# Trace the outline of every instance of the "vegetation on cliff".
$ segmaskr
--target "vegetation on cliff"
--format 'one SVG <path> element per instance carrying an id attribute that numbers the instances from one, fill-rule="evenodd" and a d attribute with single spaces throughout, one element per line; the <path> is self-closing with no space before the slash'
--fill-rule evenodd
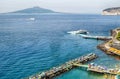
<path id="1" fill-rule="evenodd" d="M 116 11 L 116 10 L 120 11 L 120 7 L 115 7 L 113 8 L 109 8 L 102 10 L 104 11 L 108 11 L 108 12 L 112 11 Z"/>
<path id="2" fill-rule="evenodd" d="M 116 39 L 120 41 L 120 33 L 119 31 L 116 37 Z"/>

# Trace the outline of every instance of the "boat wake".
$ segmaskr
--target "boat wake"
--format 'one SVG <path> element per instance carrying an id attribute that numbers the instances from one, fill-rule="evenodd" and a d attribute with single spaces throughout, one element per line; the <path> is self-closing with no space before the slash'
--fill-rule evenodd
<path id="1" fill-rule="evenodd" d="M 88 31 L 86 30 L 77 30 L 75 31 L 70 31 L 66 33 L 77 35 L 75 34 L 88 34 Z"/>

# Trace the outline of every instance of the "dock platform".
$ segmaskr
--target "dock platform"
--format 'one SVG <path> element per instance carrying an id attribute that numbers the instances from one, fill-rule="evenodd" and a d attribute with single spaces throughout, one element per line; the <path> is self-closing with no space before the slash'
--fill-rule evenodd
<path id="1" fill-rule="evenodd" d="M 80 36 L 81 36 L 86 39 L 91 39 L 104 40 L 111 40 L 113 38 L 110 36 L 98 36 L 86 35 L 81 34 Z"/>
<path id="2" fill-rule="evenodd" d="M 120 75 L 120 69 L 115 68 L 113 69 L 105 67 L 99 65 L 93 64 L 84 65 L 80 64 L 75 64 L 75 66 L 82 67 L 86 67 L 88 72 L 89 71 L 100 73 L 114 75 Z"/>

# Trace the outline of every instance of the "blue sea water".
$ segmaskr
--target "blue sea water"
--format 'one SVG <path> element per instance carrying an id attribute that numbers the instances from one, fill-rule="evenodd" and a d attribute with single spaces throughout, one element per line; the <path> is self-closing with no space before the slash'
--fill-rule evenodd
<path id="1" fill-rule="evenodd" d="M 78 35 L 73 35 L 67 34 L 67 32 L 73 30 L 84 29 L 89 31 L 91 35 L 106 35 L 104 36 L 110 35 L 110 30 L 116 28 L 120 26 L 120 16 L 111 16 L 91 15 L 67 14 L 1 14 L 0 17 L 0 79 L 19 79 L 24 78 L 37 73 L 40 72 L 50 69 L 52 67 L 60 65 L 67 61 L 86 54 L 93 52 L 100 56 L 99 57 L 99 58 L 90 62 L 94 62 L 98 64 L 110 67 L 115 67 L 116 64 L 120 66 L 120 62 L 119 58 L 118 58 L 111 56 L 106 55 L 106 54 L 95 47 L 99 44 L 103 42 L 101 41 L 89 39 L 84 39 Z M 85 69 L 77 68 L 70 71 L 55 78 L 56 79 L 104 79 L 103 75 L 90 72 L 87 72 Z M 35 20 L 31 20 L 30 18 L 35 18 Z"/>

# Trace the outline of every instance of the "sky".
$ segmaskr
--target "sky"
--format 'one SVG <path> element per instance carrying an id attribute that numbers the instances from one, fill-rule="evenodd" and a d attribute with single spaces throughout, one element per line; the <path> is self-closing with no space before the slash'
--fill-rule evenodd
<path id="1" fill-rule="evenodd" d="M 120 0 L 0 0 L 0 13 L 4 13 L 9 12 L 20 10 L 27 8 L 38 6 L 44 8 L 53 10 L 59 12 L 74 13 L 91 13 L 93 14 L 98 13 L 98 14 L 102 12 L 102 10 L 110 7 L 120 7 Z"/>

